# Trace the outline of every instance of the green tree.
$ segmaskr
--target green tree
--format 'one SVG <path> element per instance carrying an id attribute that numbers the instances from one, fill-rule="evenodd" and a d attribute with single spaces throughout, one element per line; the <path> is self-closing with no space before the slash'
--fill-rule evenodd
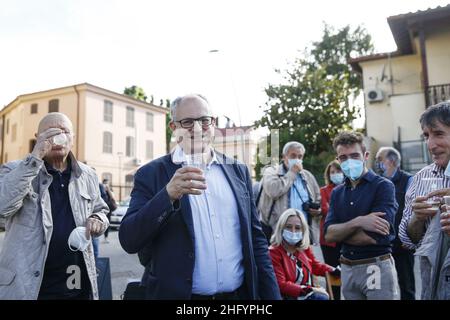
<path id="1" fill-rule="evenodd" d="M 364 55 L 374 52 L 371 37 L 363 27 L 357 27 L 353 32 L 349 26 L 336 30 L 325 23 L 321 41 L 313 42 L 311 48 L 305 50 L 302 57 L 298 58 L 289 69 L 282 73 L 276 70 L 285 79 L 283 84 L 271 84 L 265 89 L 268 99 L 265 106 L 264 115 L 255 125 L 279 130 L 280 138 L 280 152 L 285 143 L 293 140 L 302 142 L 306 147 L 305 165 L 316 177 L 318 181 L 323 182 L 322 173 L 327 163 L 333 158 L 332 140 L 342 129 L 351 129 L 352 122 L 360 113 L 353 101 L 362 90 L 360 76 L 352 71 L 347 61 L 350 57 Z M 262 165 L 257 164 L 257 176 Z"/>
<path id="2" fill-rule="evenodd" d="M 142 88 L 135 85 L 133 85 L 133 86 L 125 88 L 123 93 L 136 99 L 139 100 L 146 102 L 147 100 L 147 96 Z"/>

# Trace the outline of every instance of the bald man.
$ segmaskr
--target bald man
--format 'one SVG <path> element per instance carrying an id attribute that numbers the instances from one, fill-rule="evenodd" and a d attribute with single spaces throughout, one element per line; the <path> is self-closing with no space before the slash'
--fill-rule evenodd
<path id="1" fill-rule="evenodd" d="M 106 215 L 109 209 L 99 195 L 98 178 L 91 168 L 77 161 L 71 151 L 74 139 L 72 123 L 67 116 L 61 113 L 49 113 L 39 122 L 36 145 L 33 150 L 25 159 L 10 162 L 0 166 L 0 216 L 6 217 L 6 233 L 2 252 L 0 254 L 0 300 L 5 299 L 65 299 L 69 300 L 98 299 L 98 294 L 95 261 L 90 236 L 100 236 L 108 226 Z"/>
<path id="2" fill-rule="evenodd" d="M 193 299 L 197 300 L 280 299 L 280 293 L 268 251 L 268 245 L 260 225 L 253 198 L 250 175 L 246 166 L 215 151 L 212 146 L 215 123 L 208 101 L 200 95 L 187 95 L 176 99 L 171 106 L 172 120 L 169 125 L 176 137 L 177 145 L 172 153 L 150 162 L 137 171 L 129 208 L 121 224 L 119 236 L 122 247 L 129 253 L 147 251 L 146 268 L 142 283 L 146 288 L 146 299 Z M 192 161 L 198 159 L 198 164 Z"/>

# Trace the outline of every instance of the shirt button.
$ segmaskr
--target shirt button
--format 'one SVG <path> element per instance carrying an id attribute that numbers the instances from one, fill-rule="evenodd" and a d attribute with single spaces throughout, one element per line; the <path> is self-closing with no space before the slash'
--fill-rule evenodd
<path id="1" fill-rule="evenodd" d="M 32 162 L 32 167 L 36 167 L 37 165 L 35 161 Z"/>
<path id="2" fill-rule="evenodd" d="M 34 274 L 35 277 L 39 277 L 40 275 L 40 271 L 35 271 Z"/>
<path id="3" fill-rule="evenodd" d="M 350 201 L 350 205 L 353 205 L 355 203 L 351 202 Z"/>
<path id="4" fill-rule="evenodd" d="M 47 180 L 44 180 L 43 183 L 43 185 L 47 184 Z"/>
<path id="5" fill-rule="evenodd" d="M 220 238 L 220 237 L 217 233 L 216 238 Z"/>
<path id="6" fill-rule="evenodd" d="M 64 184 L 61 184 L 61 187 L 64 188 Z"/>
<path id="7" fill-rule="evenodd" d="M 190 259 L 191 257 L 191 260 L 194 256 L 194 255 L 191 251 L 188 255 Z"/>

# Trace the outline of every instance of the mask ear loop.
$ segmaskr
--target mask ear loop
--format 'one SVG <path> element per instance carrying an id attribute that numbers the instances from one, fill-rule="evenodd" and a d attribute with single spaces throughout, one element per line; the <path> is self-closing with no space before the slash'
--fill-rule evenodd
<path id="1" fill-rule="evenodd" d="M 86 241 L 86 244 L 84 244 L 79 248 L 71 249 L 73 248 L 70 243 L 70 239 L 74 237 L 76 237 L 78 241 L 78 243 L 84 243 L 84 240 L 80 234 L 80 233 L 75 231 L 78 229 L 74 229 L 75 232 L 75 233 L 70 235 L 68 241 L 68 246 L 70 250 L 74 252 L 81 251 L 85 251 L 87 248 L 89 244 L 89 241 Z"/>
<path id="2" fill-rule="evenodd" d="M 76 248 L 75 249 L 71 249 L 73 248 L 70 243 L 70 239 L 76 236 L 79 237 L 79 234 L 76 232 L 75 234 L 71 234 L 68 239 L 68 245 L 69 249 L 73 252 L 76 252 L 80 250 Z"/>

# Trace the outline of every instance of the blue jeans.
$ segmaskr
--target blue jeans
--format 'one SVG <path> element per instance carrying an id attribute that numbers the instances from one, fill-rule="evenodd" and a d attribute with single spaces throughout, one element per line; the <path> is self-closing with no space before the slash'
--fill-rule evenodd
<path id="1" fill-rule="evenodd" d="M 94 237 L 92 237 L 92 242 L 93 246 L 94 254 L 95 259 L 97 259 L 99 254 L 99 239 Z"/>
<path id="2" fill-rule="evenodd" d="M 314 293 L 305 300 L 329 300 L 328 296 L 324 294 L 316 292 Z"/>

